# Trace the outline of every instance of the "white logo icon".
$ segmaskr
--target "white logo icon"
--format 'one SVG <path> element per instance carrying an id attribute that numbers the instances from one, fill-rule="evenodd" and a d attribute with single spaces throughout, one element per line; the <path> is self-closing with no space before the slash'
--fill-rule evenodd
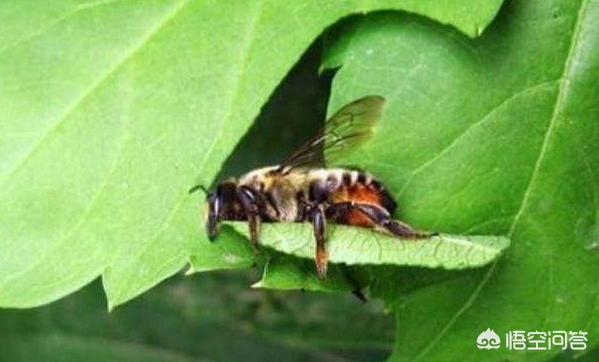
<path id="1" fill-rule="evenodd" d="M 489 328 L 482 332 L 477 338 L 476 344 L 479 349 L 499 349 L 501 341 L 499 336 L 492 330 Z"/>

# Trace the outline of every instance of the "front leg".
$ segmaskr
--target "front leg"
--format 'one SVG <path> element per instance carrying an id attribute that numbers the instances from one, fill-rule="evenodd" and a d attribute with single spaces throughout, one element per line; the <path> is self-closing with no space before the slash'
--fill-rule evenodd
<path id="1" fill-rule="evenodd" d="M 257 243 L 261 220 L 256 196 L 255 192 L 247 186 L 240 186 L 237 190 L 237 197 L 246 216 L 248 221 L 251 243 L 255 251 L 257 248 Z"/>
<path id="2" fill-rule="evenodd" d="M 312 207 L 310 211 L 310 217 L 313 227 L 314 236 L 316 240 L 316 249 L 315 260 L 318 277 L 322 279 L 326 278 L 328 256 L 325 248 L 326 228 L 326 221 L 324 207 L 322 204 L 317 204 Z"/>

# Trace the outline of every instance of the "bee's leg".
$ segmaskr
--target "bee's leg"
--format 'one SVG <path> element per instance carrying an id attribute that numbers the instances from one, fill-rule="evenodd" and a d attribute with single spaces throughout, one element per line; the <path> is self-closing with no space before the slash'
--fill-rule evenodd
<path id="1" fill-rule="evenodd" d="M 327 218 L 334 220 L 338 222 L 342 222 L 345 218 L 345 216 L 348 212 L 352 210 L 353 206 L 353 202 L 340 202 L 330 205 L 326 210 L 326 214 Z"/>
<path id="2" fill-rule="evenodd" d="M 429 233 L 413 229 L 412 227 L 407 224 L 392 219 L 387 211 L 383 208 L 377 205 L 360 203 L 356 203 L 352 206 L 363 213 L 373 221 L 377 225 L 383 228 L 396 236 L 410 238 L 425 238 L 438 234 L 436 233 Z"/>
<path id="3" fill-rule="evenodd" d="M 315 260 L 318 277 L 322 279 L 326 276 L 328 258 L 325 247 L 326 221 L 324 207 L 322 204 L 315 204 L 310 211 L 310 219 L 313 225 L 313 230 L 316 241 L 316 249 Z"/>
<path id="4" fill-rule="evenodd" d="M 303 191 L 301 191 L 297 193 L 296 198 L 298 210 L 297 213 L 295 220 L 297 222 L 301 222 L 309 220 L 310 212 L 309 213 L 310 208 L 310 204 L 306 201 L 305 195 Z"/>
<path id="5" fill-rule="evenodd" d="M 325 211 L 325 214 L 327 218 L 337 221 L 340 221 L 344 219 L 347 212 L 351 211 L 353 207 L 353 202 L 341 202 L 328 206 Z M 353 286 L 352 294 L 363 302 L 367 302 L 367 299 L 365 295 L 362 290 L 362 288 L 356 279 L 351 272 L 351 271 L 346 268 L 343 268 L 343 277 Z"/>
<path id="6" fill-rule="evenodd" d="M 258 235 L 259 234 L 260 224 L 261 221 L 257 202 L 255 192 L 246 186 L 242 186 L 237 189 L 237 197 L 246 215 L 248 222 L 250 233 L 250 237 L 252 244 L 252 246 L 255 250 L 257 247 Z"/>

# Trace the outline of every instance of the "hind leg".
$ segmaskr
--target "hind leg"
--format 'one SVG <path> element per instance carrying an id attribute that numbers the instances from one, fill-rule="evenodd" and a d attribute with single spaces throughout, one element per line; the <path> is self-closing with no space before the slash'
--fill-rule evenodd
<path id="1" fill-rule="evenodd" d="M 314 236 L 316 240 L 316 249 L 315 260 L 318 277 L 322 279 L 326 278 L 328 257 L 325 247 L 326 219 L 323 205 L 314 205 L 310 211 L 310 219 L 312 223 Z"/>
<path id="2" fill-rule="evenodd" d="M 438 234 L 436 233 L 429 233 L 417 230 L 406 224 L 396 220 L 393 220 L 387 211 L 383 207 L 372 204 L 348 202 L 341 202 L 330 206 L 327 210 L 327 216 L 337 220 L 342 220 L 347 213 L 354 210 L 358 210 L 368 218 L 373 224 L 394 235 L 406 238 L 425 238 Z"/>

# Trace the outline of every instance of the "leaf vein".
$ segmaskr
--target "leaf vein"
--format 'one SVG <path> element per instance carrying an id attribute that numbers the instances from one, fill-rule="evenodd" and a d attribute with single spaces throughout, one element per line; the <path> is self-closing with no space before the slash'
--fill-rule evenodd
<path id="1" fill-rule="evenodd" d="M 175 17 L 190 0 L 183 0 L 170 12 L 145 34 L 141 38 L 140 42 L 126 51 L 122 58 L 116 62 L 103 74 L 78 96 L 75 98 L 74 102 L 66 107 L 66 108 L 53 124 L 49 128 L 21 159 L 16 162 L 14 166 L 6 173 L 4 180 L 0 180 L 0 182 L 5 182 L 20 170 L 26 163 L 40 148 L 44 142 L 50 135 L 58 130 L 60 125 L 64 124 L 64 121 L 90 96 L 113 74 L 126 62 L 130 59 L 156 34 L 173 18 Z"/>
<path id="2" fill-rule="evenodd" d="M 561 77 L 559 78 L 560 84 L 554 108 L 541 148 L 526 189 L 520 206 L 513 221 L 508 234 L 510 239 L 522 214 L 529 197 L 531 188 L 536 179 L 540 165 L 545 155 L 556 121 L 558 113 L 563 105 L 563 100 L 569 84 L 568 77 L 572 60 L 576 51 L 576 45 L 579 35 L 582 21 L 588 0 L 582 0 L 576 23 L 574 27 L 570 47 L 566 56 L 564 68 Z M 492 275 L 498 262 L 496 259 L 492 265 L 470 297 L 466 302 L 449 321 L 439 334 L 425 346 L 421 352 L 416 355 L 415 360 L 419 359 L 431 350 L 455 323 L 462 314 L 471 306 L 482 290 Z"/>
<path id="3" fill-rule="evenodd" d="M 479 283 L 463 306 L 458 310 L 438 334 L 432 339 L 430 341 L 418 354 L 414 356 L 413 360 L 415 361 L 419 360 L 435 346 L 445 335 L 457 321 L 470 307 L 474 302 L 488 281 L 491 277 L 495 269 L 498 262 L 496 259 L 491 265 L 488 270 Z"/>
<path id="4" fill-rule="evenodd" d="M 117 2 L 126 1 L 131 1 L 129 0 L 103 0 L 87 4 L 81 4 L 76 6 L 71 10 L 66 11 L 62 14 L 58 16 L 53 20 L 49 21 L 46 25 L 38 28 L 33 32 L 3 47 L 0 47 L 0 53 L 18 46 L 21 44 L 34 39 L 42 35 L 69 18 L 84 10 L 88 10 L 100 6 Z"/>
<path id="5" fill-rule="evenodd" d="M 224 130 L 227 119 L 230 118 L 232 108 L 238 96 L 243 75 L 247 67 L 247 60 L 250 48 L 253 42 L 256 27 L 261 17 L 262 9 L 264 1 L 261 1 L 254 21 L 251 22 L 247 32 L 249 36 L 246 47 L 241 49 L 240 54 L 240 64 L 239 77 L 231 97 L 231 101 L 226 114 L 222 121 L 218 130 L 206 152 L 203 160 L 199 169 L 204 168 L 215 146 L 221 137 Z M 143 259 L 143 258 L 162 232 L 168 228 L 172 220 L 186 200 L 188 193 L 186 192 L 181 194 L 175 202 L 173 207 L 162 222 L 159 227 L 135 256 L 138 261 Z M 129 278 L 136 277 L 132 273 Z M 126 282 L 121 285 L 126 285 Z"/>
<path id="6" fill-rule="evenodd" d="M 558 80 L 549 80 L 528 87 L 510 95 L 490 110 L 479 120 L 470 125 L 460 134 L 456 137 L 448 144 L 431 158 L 412 171 L 411 175 L 401 188 L 398 194 L 398 198 L 399 198 L 412 181 L 415 176 L 446 154 L 458 144 L 461 139 L 478 127 L 482 126 L 487 121 L 500 109 L 516 98 L 524 94 L 532 91 L 533 92 L 539 89 L 555 83 Z"/>
<path id="7" fill-rule="evenodd" d="M 0 288 L 13 280 L 25 275 L 39 266 L 53 253 L 66 244 L 85 222 L 92 213 L 100 197 L 104 192 L 120 161 L 125 147 L 124 145 L 127 141 L 129 136 L 129 131 L 128 127 L 130 122 L 129 112 L 124 112 L 123 120 L 121 125 L 122 133 L 119 149 L 113 161 L 99 185 L 98 191 L 93 194 L 88 205 L 81 216 L 65 234 L 61 241 L 56 244 L 51 250 L 43 255 L 35 262 L 31 264 L 25 269 L 21 270 L 14 274 L 6 276 L 4 282 L 0 284 Z M 130 100 L 130 83 L 124 93 L 123 101 L 126 105 Z"/>

